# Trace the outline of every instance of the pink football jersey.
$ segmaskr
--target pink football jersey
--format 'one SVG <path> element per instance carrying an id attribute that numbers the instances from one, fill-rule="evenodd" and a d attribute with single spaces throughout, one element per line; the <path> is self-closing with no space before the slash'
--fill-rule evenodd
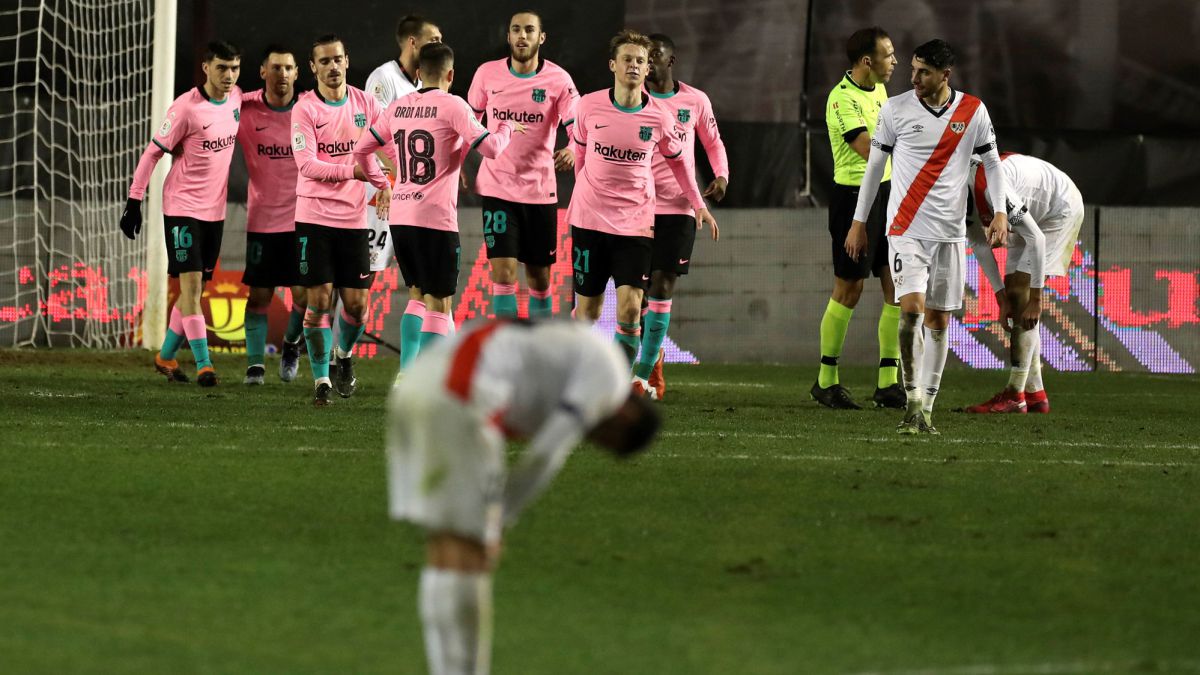
<path id="1" fill-rule="evenodd" d="M 302 94 L 292 111 L 292 147 L 299 173 L 297 180 L 296 221 L 340 228 L 367 229 L 365 183 L 354 179 L 354 145 L 382 111 L 374 98 L 357 88 L 348 85 L 345 97 L 339 101 L 327 101 L 315 90 Z"/>
<path id="2" fill-rule="evenodd" d="M 715 177 L 729 178 L 728 159 L 708 97 L 703 91 L 677 81 L 675 89 L 672 93 L 661 94 L 647 91 L 661 105 L 666 107 L 675 121 L 675 133 L 683 145 L 682 158 L 686 165 L 689 176 L 695 176 L 695 142 L 698 137 L 705 150 Z M 653 161 L 656 195 L 655 213 L 661 215 L 694 215 L 694 210 L 686 195 L 679 187 L 667 162 L 661 155 L 655 155 Z"/>
<path id="3" fill-rule="evenodd" d="M 290 137 L 291 111 L 296 101 L 295 96 L 288 106 L 280 108 L 269 106 L 262 89 L 244 94 L 238 138 L 249 176 L 247 203 L 247 232 L 270 233 L 292 232 L 295 228 L 296 189 L 298 169 L 294 160 Z"/>
<path id="4" fill-rule="evenodd" d="M 390 104 L 355 147 L 354 158 L 376 188 L 383 189 L 388 182 L 373 157 L 374 152 L 383 147 L 397 167 L 389 213 L 389 224 L 415 226 L 458 232 L 457 209 L 460 170 L 467 153 L 476 147 L 485 157 L 495 158 L 508 147 L 512 126 L 507 121 L 499 124 L 495 133 L 491 133 L 481 124 L 463 99 L 436 88 L 427 88 L 407 95 Z"/>
<path id="5" fill-rule="evenodd" d="M 225 220 L 228 174 L 238 130 L 242 97 L 242 91 L 236 86 L 222 102 L 211 101 L 201 88 L 196 87 L 178 97 L 169 108 L 167 116 L 140 159 L 129 193 L 129 198 L 144 199 L 145 191 L 156 162 L 165 154 L 172 154 L 173 163 L 164 184 L 162 213 L 169 216 L 190 217 L 204 221 L 221 221 Z"/>
<path id="6" fill-rule="evenodd" d="M 675 125 L 668 110 L 642 91 L 642 102 L 635 108 L 623 108 L 615 102 L 612 89 L 589 93 L 578 104 L 572 135 L 576 144 L 576 182 L 567 215 L 569 224 L 577 227 L 625 236 L 652 237 L 655 205 L 655 186 L 652 164 L 653 154 L 663 154 L 694 209 L 703 208 L 704 202 L 682 158 L 683 147 L 674 131 Z"/>
<path id="7" fill-rule="evenodd" d="M 526 133 L 514 135 L 509 148 L 497 159 L 483 159 L 476 179 L 476 191 L 482 195 L 525 204 L 552 204 L 557 202 L 557 190 L 553 156 L 558 125 L 571 125 L 579 95 L 569 74 L 559 66 L 542 59 L 536 71 L 527 75 L 517 74 L 511 69 L 509 59 L 502 59 L 482 64 L 474 75 L 468 95 L 468 103 L 478 115 L 487 114 L 488 129 L 495 133 L 499 124 L 505 121 L 522 123 L 527 127 Z"/>

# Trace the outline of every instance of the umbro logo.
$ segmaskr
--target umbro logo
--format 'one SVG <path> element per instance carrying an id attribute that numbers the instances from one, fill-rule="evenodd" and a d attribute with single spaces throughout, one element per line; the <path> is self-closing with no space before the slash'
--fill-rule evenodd
<path id="1" fill-rule="evenodd" d="M 919 124 L 914 124 L 912 127 L 912 131 L 915 132 L 920 132 L 924 129 L 923 125 Z"/>
<path id="2" fill-rule="evenodd" d="M 267 126 L 259 127 L 256 126 L 255 129 L 256 132 L 260 132 L 268 128 Z"/>
<path id="3" fill-rule="evenodd" d="M 325 123 L 319 124 L 315 126 L 316 129 L 320 129 L 327 125 L 329 123 L 327 122 Z"/>

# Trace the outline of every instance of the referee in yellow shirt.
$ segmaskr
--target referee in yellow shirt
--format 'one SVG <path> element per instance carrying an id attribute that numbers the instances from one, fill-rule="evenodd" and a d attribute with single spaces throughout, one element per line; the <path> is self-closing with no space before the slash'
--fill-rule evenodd
<path id="1" fill-rule="evenodd" d="M 851 225 L 880 107 L 887 99 L 885 84 L 890 78 L 897 63 L 891 39 L 882 28 L 874 27 L 856 31 L 847 41 L 847 54 L 851 67 L 829 93 L 826 109 L 826 119 L 835 167 L 835 184 L 829 207 L 829 221 L 835 277 L 832 295 L 821 322 L 820 333 L 821 360 L 818 379 L 809 393 L 821 404 L 834 409 L 861 409 L 839 381 L 838 364 L 853 311 L 860 299 L 865 279 L 872 273 L 880 279 L 885 303 L 878 324 L 880 358 L 877 385 L 873 398 L 876 407 L 905 408 L 906 394 L 897 380 L 900 354 L 898 340 L 899 307 L 895 302 L 893 285 L 889 269 L 885 217 L 890 187 L 891 168 L 889 160 L 878 195 L 867 222 L 868 250 L 858 261 L 852 260 L 845 251 L 844 244 Z"/>

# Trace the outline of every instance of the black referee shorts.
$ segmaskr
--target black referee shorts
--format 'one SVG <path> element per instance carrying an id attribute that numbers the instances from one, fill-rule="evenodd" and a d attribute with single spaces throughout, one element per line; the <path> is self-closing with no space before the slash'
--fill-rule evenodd
<path id="1" fill-rule="evenodd" d="M 835 276 L 847 280 L 860 280 L 872 275 L 880 277 L 888 263 L 888 248 L 885 223 L 887 206 L 890 193 L 890 180 L 881 184 L 866 223 L 868 244 L 866 253 L 860 256 L 858 261 L 852 260 L 843 248 L 853 220 L 859 194 L 859 187 L 835 184 L 830 203 L 828 213 Z"/>

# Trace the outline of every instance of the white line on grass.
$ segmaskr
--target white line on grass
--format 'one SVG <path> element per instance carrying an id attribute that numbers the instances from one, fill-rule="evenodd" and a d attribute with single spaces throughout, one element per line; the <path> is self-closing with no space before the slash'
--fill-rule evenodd
<path id="1" fill-rule="evenodd" d="M 847 462 L 926 464 L 984 464 L 1017 465 L 1025 464 L 1055 466 L 1138 467 L 1191 467 L 1200 466 L 1200 462 L 1144 461 L 1113 459 L 1095 459 L 1089 460 L 1038 458 L 952 458 L 897 456 L 864 456 L 797 454 L 793 455 L 773 454 L 711 454 L 665 453 L 651 451 L 645 456 L 649 459 L 657 458 L 672 459 L 702 459 L 748 461 L 759 460 L 793 462 Z"/>
<path id="2" fill-rule="evenodd" d="M 1003 665 L 999 664 L 984 664 L 939 668 L 928 668 L 905 670 L 873 671 L 863 671 L 852 675 L 1065 675 L 1110 672 L 1132 672 L 1144 669 L 1151 669 L 1155 672 L 1182 671 L 1200 672 L 1200 661 L 1163 660 L 1147 659 L 1141 661 L 1044 663 Z"/>
<path id="3" fill-rule="evenodd" d="M 727 382 L 705 381 L 671 381 L 670 387 L 727 387 L 750 388 L 766 388 L 775 386 L 776 385 L 765 383 L 743 382 Z"/>
<path id="4" fill-rule="evenodd" d="M 1095 441 L 1055 441 L 1051 440 L 1023 441 L 1008 439 L 975 437 L 967 438 L 928 437 L 906 438 L 898 436 L 868 436 L 846 437 L 848 441 L 894 444 L 898 443 L 935 445 L 948 444 L 995 445 L 1013 447 L 1113 448 L 1126 449 L 1133 447 L 1141 449 L 1177 450 L 1200 450 L 1200 444 L 1142 443 L 1110 443 Z M 659 435 L 670 438 L 761 439 L 790 440 L 811 440 L 811 436 L 800 434 L 787 434 L 764 432 L 726 432 L 666 431 Z"/>

